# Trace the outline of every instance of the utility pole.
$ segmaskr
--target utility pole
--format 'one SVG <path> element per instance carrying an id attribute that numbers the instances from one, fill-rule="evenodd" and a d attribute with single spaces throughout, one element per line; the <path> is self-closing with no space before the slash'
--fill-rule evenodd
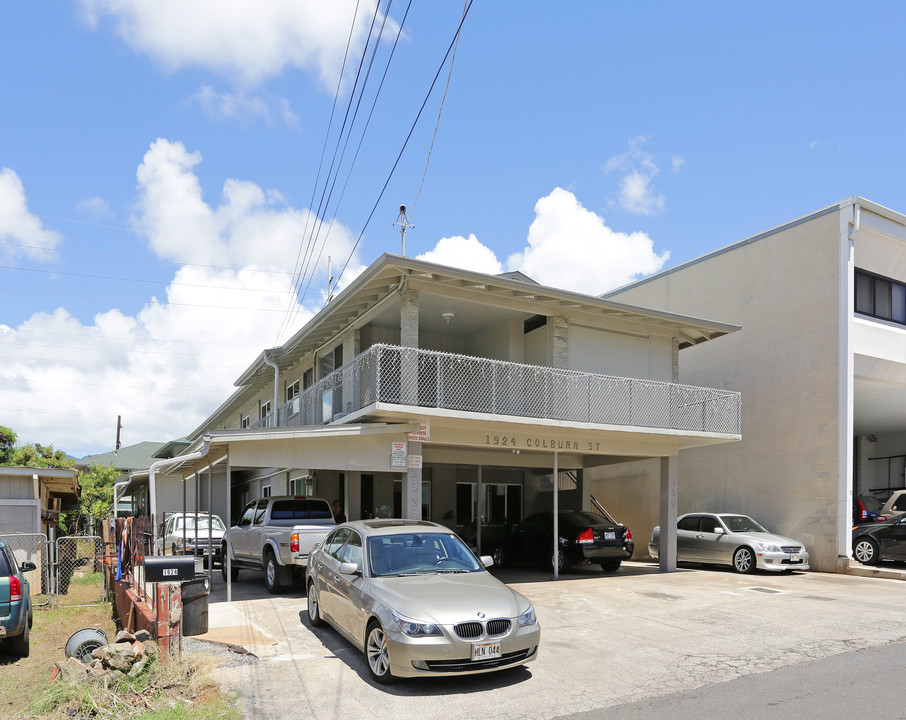
<path id="1" fill-rule="evenodd" d="M 406 230 L 409 228 L 415 229 L 414 225 L 409 223 L 406 214 L 406 208 L 405 204 L 400 204 L 400 217 L 401 221 L 392 224 L 400 226 L 401 240 L 401 254 L 404 258 L 406 254 L 405 247 L 405 240 Z"/>
<path id="2" fill-rule="evenodd" d="M 328 267 L 327 280 L 328 284 L 327 293 L 327 302 L 329 303 L 332 298 L 332 290 L 333 280 L 331 266 L 331 256 L 328 256 Z"/>
<path id="3" fill-rule="evenodd" d="M 115 448 L 115 455 L 121 447 L 120 434 L 122 428 L 121 419 L 121 415 L 118 415 L 117 418 L 116 439 Z"/>

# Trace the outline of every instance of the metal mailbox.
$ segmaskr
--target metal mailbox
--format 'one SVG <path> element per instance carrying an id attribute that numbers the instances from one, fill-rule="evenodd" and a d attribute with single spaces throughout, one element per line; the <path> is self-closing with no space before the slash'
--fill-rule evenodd
<path id="1" fill-rule="evenodd" d="M 184 582 L 193 580 L 195 576 L 195 556 L 145 556 L 144 560 L 145 578 L 147 582 L 169 583 Z"/>

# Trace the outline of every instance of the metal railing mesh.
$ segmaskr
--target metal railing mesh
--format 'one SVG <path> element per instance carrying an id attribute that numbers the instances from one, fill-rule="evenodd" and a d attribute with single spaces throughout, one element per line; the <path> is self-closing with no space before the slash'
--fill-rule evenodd
<path id="1" fill-rule="evenodd" d="M 723 434 L 741 433 L 741 395 L 737 392 L 642 379 L 603 375 L 419 349 L 376 344 L 298 395 L 258 423 L 254 427 L 316 425 L 337 421 L 346 415 L 377 403 L 395 404 L 497 415 Z"/>
<path id="2" fill-rule="evenodd" d="M 12 550 L 18 563 L 31 562 L 35 564 L 36 570 L 25 573 L 24 576 L 29 584 L 29 590 L 33 606 L 42 606 L 51 604 L 52 592 L 52 562 L 49 556 L 47 535 L 42 534 L 22 533 L 0 535 Z"/>
<path id="3" fill-rule="evenodd" d="M 57 606 L 75 607 L 95 605 L 104 602 L 107 596 L 106 575 L 103 569 L 104 552 L 105 546 L 102 538 L 97 536 L 69 536 L 57 538 L 57 567 L 56 602 Z"/>

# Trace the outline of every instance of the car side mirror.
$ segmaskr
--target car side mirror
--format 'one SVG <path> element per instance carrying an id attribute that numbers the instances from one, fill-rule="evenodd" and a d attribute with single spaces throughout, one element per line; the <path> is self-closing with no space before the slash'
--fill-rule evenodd
<path id="1" fill-rule="evenodd" d="M 27 561 L 20 564 L 20 572 L 26 572 L 35 571 L 37 568 L 34 562 Z"/>
<path id="2" fill-rule="evenodd" d="M 714 529 L 714 533 L 718 535 L 726 533 L 722 527 L 717 527 Z"/>
<path id="3" fill-rule="evenodd" d="M 494 563 L 493 557 L 488 555 L 483 555 L 479 558 L 482 565 L 486 568 L 491 567 Z"/>
<path id="4" fill-rule="evenodd" d="M 359 564 L 354 562 L 342 562 L 338 567 L 338 572 L 345 575 L 353 575 L 359 573 Z"/>

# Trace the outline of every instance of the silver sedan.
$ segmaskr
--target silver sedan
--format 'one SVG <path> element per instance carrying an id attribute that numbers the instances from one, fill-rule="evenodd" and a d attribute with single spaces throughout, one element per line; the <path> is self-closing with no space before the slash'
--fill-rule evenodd
<path id="1" fill-rule="evenodd" d="M 327 622 L 364 653 L 372 679 L 383 684 L 399 677 L 433 677 L 487 672 L 517 666 L 537 659 L 541 631 L 531 602 L 490 575 L 484 568 L 493 563 L 490 557 L 477 558 L 457 535 L 444 526 L 426 521 L 368 520 L 340 524 L 311 554 L 307 579 L 308 619 L 315 628 Z"/>
<path id="2" fill-rule="evenodd" d="M 771 571 L 809 570 L 809 556 L 803 544 L 790 538 L 771 533 L 750 517 L 733 513 L 691 513 L 680 516 L 677 523 L 677 561 L 688 562 L 731 565 L 737 572 L 744 573 L 753 572 L 756 568 Z M 659 543 L 660 527 L 654 527 L 648 553 L 656 560 L 659 556 Z"/>

